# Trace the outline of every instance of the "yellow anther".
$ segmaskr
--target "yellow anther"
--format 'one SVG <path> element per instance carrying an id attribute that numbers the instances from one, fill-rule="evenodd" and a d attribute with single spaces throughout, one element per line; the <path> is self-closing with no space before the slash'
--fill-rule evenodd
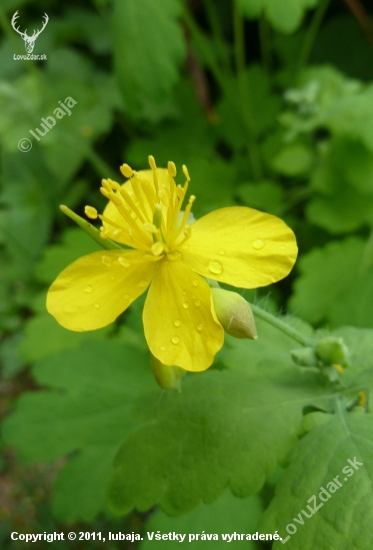
<path id="1" fill-rule="evenodd" d="M 127 164 L 123 164 L 120 168 L 121 173 L 127 178 L 131 178 L 133 174 L 133 171 L 131 167 Z"/>
<path id="2" fill-rule="evenodd" d="M 110 185 L 108 180 L 106 179 L 102 179 L 102 187 L 108 191 L 109 192 L 113 191 L 112 190 L 111 186 Z"/>
<path id="3" fill-rule="evenodd" d="M 100 191 L 103 196 L 105 196 L 105 198 L 109 199 L 110 192 L 108 191 L 103 187 L 102 188 L 101 186 Z"/>
<path id="4" fill-rule="evenodd" d="M 151 155 L 148 156 L 148 161 L 150 166 L 153 171 L 155 171 L 157 167 L 156 166 L 155 160 L 153 156 Z"/>
<path id="5" fill-rule="evenodd" d="M 98 215 L 98 213 L 96 209 L 93 207 L 88 205 L 86 206 L 85 207 L 85 213 L 88 218 L 93 219 L 97 219 Z"/>
<path id="6" fill-rule="evenodd" d="M 164 249 L 163 245 L 159 242 L 155 242 L 152 246 L 151 248 L 152 252 L 155 256 L 159 256 L 163 253 Z"/>
<path id="7" fill-rule="evenodd" d="M 152 223 L 147 222 L 143 224 L 144 229 L 149 232 L 152 233 L 156 233 L 157 231 L 157 227 Z"/>
<path id="8" fill-rule="evenodd" d="M 192 195 L 191 195 L 189 199 L 189 204 L 193 204 L 194 200 L 195 202 L 196 196 Z"/>
<path id="9" fill-rule="evenodd" d="M 120 190 L 121 187 L 120 184 L 110 179 L 107 180 L 113 191 L 114 190 Z"/>
<path id="10" fill-rule="evenodd" d="M 332 367 L 336 370 L 338 371 L 336 372 L 342 373 L 344 372 L 344 368 L 341 365 L 337 364 L 333 364 Z"/>
<path id="11" fill-rule="evenodd" d="M 169 174 L 172 178 L 176 177 L 177 171 L 176 166 L 173 161 L 169 161 L 168 164 L 168 170 Z"/>
<path id="12" fill-rule="evenodd" d="M 184 166 L 183 164 L 182 169 L 182 170 L 185 176 L 187 181 L 189 182 L 190 180 L 190 178 L 188 170 L 185 164 Z"/>

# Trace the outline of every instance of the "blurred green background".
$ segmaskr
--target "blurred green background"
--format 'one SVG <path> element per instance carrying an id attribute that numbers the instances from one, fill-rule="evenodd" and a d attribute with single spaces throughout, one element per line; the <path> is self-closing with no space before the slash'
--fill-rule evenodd
<path id="1" fill-rule="evenodd" d="M 255 530 L 258 517 L 272 490 L 270 483 L 260 498 L 249 499 L 244 513 L 239 500 L 226 493 L 210 507 L 203 506 L 175 520 L 158 511 L 115 518 L 105 505 L 105 489 L 114 455 L 133 424 L 109 413 L 106 405 L 115 402 L 125 416 L 141 391 L 154 390 L 141 323 L 141 299 L 112 326 L 94 333 L 70 333 L 59 326 L 45 311 L 45 291 L 58 273 L 74 259 L 97 249 L 97 245 L 60 213 L 58 204 L 65 204 L 82 216 L 87 203 L 101 210 L 106 202 L 98 191 L 103 176 L 122 182 L 119 166 L 125 162 L 137 169 L 146 168 L 148 155 L 153 154 L 159 167 L 170 161 L 187 165 L 191 176 L 191 192 L 198 196 L 192 211 L 197 218 L 214 209 L 235 204 L 245 205 L 280 216 L 292 227 L 298 239 L 300 254 L 294 271 L 283 283 L 244 295 L 272 311 L 290 311 L 316 327 L 373 327 L 373 47 L 372 7 L 368 0 L 190 0 L 78 0 L 62 3 L 55 0 L 2 0 L 0 8 L 0 143 L 1 165 L 0 221 L 0 260 L 1 418 L 6 418 L 1 447 L 0 472 L 0 543 L 4 548 L 21 549 L 25 543 L 9 541 L 9 532 L 95 531 L 138 532 L 142 529 L 217 532 L 226 521 L 226 532 Z M 20 31 L 40 29 L 44 12 L 50 19 L 35 43 L 34 54 L 48 56 L 43 61 L 19 60 L 13 57 L 26 54 L 23 40 L 9 24 L 17 9 Z M 76 102 L 69 116 L 64 116 L 38 140 L 31 133 L 69 96 Z M 92 541 L 51 543 L 51 548 L 125 548 L 124 543 Z M 26 153 L 17 146 L 24 137 L 31 141 L 32 149 Z M 155 546 L 143 541 L 140 550 Z"/>

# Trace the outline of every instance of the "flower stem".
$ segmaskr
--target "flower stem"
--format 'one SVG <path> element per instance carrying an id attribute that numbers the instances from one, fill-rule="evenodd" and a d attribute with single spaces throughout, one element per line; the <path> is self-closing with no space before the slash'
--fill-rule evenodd
<path id="1" fill-rule="evenodd" d="M 301 51 L 298 62 L 298 71 L 302 69 L 306 65 L 308 61 L 317 35 L 325 14 L 331 0 L 321 0 L 315 12 L 312 20 L 307 30 L 306 34 Z"/>
<path id="2" fill-rule="evenodd" d="M 304 346 L 308 346 L 313 347 L 315 343 L 314 340 L 305 336 L 295 329 L 286 323 L 270 313 L 265 311 L 259 307 L 250 303 L 250 306 L 253 312 L 257 316 L 275 327 L 280 330 L 288 336 L 299 343 Z"/>
<path id="3" fill-rule="evenodd" d="M 102 247 L 109 250 L 112 249 L 122 249 L 119 245 L 109 239 L 103 239 L 100 235 L 100 231 L 91 224 L 64 205 L 60 205 L 60 210 L 71 219 L 78 225 L 92 238 Z"/>
<path id="4" fill-rule="evenodd" d="M 233 21 L 234 27 L 234 40 L 235 62 L 239 89 L 242 114 L 246 128 L 248 144 L 248 152 L 254 177 L 259 180 L 263 174 L 260 154 L 253 131 L 252 107 L 250 104 L 250 98 L 249 87 L 247 79 L 247 72 L 245 56 L 244 23 L 240 9 L 238 4 L 238 0 L 235 0 L 234 5 Z"/>

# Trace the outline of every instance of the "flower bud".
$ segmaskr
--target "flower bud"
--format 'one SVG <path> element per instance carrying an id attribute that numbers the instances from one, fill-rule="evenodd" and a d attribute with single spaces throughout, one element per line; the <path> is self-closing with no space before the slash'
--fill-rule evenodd
<path id="1" fill-rule="evenodd" d="M 323 362 L 326 365 L 338 364 L 345 368 L 348 366 L 348 357 L 349 353 L 347 348 L 344 343 L 342 338 L 329 336 L 323 338 L 317 343 L 316 348 L 316 354 Z"/>
<path id="2" fill-rule="evenodd" d="M 257 339 L 257 333 L 254 318 L 249 304 L 242 296 L 234 292 L 225 290 L 220 288 L 211 288 L 212 295 L 216 314 L 219 321 L 227 333 L 236 338 L 240 338 Z"/>
<path id="3" fill-rule="evenodd" d="M 165 365 L 154 356 L 151 353 L 151 358 L 150 360 L 153 373 L 158 384 L 161 388 L 166 389 L 173 389 L 179 392 L 181 391 L 181 381 L 182 377 L 186 374 L 185 370 L 179 367 L 175 366 L 171 366 Z"/>

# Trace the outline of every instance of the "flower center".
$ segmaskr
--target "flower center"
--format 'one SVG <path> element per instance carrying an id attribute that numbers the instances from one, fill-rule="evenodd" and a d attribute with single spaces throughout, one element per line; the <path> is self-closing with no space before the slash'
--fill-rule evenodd
<path id="1" fill-rule="evenodd" d="M 130 180 L 130 185 L 123 187 L 110 179 L 102 179 L 101 193 L 114 204 L 119 215 L 115 220 L 101 215 L 97 216 L 107 225 L 101 228 L 102 237 L 109 237 L 115 240 L 125 233 L 126 239 L 135 248 L 150 252 L 157 259 L 167 253 L 172 260 L 175 251 L 188 240 L 191 234 L 191 229 L 188 223 L 195 196 L 191 195 L 183 212 L 182 208 L 190 180 L 188 170 L 184 164 L 182 168 L 186 180 L 183 186 L 175 184 L 176 166 L 172 161 L 168 163 L 167 171 L 158 169 L 153 156 L 148 156 L 149 164 L 152 171 L 153 186 L 140 172 L 134 171 L 129 165 L 125 164 L 120 167 L 122 174 Z M 98 213 L 90 207 L 86 207 L 86 216 L 96 218 Z M 120 223 L 120 217 L 125 223 Z"/>

